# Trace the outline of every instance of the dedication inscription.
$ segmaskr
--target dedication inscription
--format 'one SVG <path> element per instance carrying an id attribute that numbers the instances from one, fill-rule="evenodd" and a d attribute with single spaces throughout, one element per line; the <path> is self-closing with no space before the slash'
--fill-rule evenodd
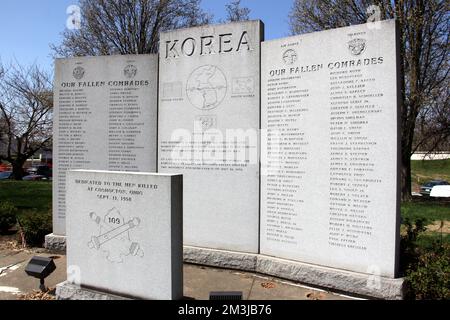
<path id="1" fill-rule="evenodd" d="M 182 266 L 182 175 L 164 175 L 144 173 L 124 173 L 101 171 L 87 171 L 77 170 L 67 172 L 67 192 L 72 195 L 67 200 L 67 253 L 69 281 L 73 281 L 79 285 L 96 289 L 104 292 L 145 299 L 181 299 L 183 295 Z"/>
<path id="2" fill-rule="evenodd" d="M 65 173 L 71 169 L 92 169 L 122 171 L 156 171 L 157 90 L 157 56 L 152 55 L 128 56 L 91 57 L 56 60 L 54 132 L 54 172 L 55 180 L 53 188 L 53 233 L 59 235 L 65 235 Z"/>
<path id="3" fill-rule="evenodd" d="M 399 238 L 398 163 L 398 91 L 396 33 L 394 20 L 380 23 L 380 30 L 361 25 L 286 38 L 262 43 L 262 128 L 268 132 L 263 137 L 262 161 L 265 166 L 262 179 L 261 253 L 294 260 L 360 272 L 392 277 L 396 277 Z"/>
<path id="4" fill-rule="evenodd" d="M 184 203 L 185 221 L 184 225 L 185 245 L 253 252 L 258 252 L 259 224 L 259 148 L 258 141 L 260 110 L 260 45 L 263 25 L 259 20 L 213 26 L 205 26 L 162 33 L 160 44 L 160 70 L 158 172 L 183 172 L 185 198 L 190 200 Z"/>

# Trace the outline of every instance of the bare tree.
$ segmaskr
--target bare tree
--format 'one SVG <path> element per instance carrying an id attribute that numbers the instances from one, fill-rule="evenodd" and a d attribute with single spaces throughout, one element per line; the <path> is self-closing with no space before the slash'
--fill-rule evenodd
<path id="1" fill-rule="evenodd" d="M 6 138 L 7 127 L 6 122 L 2 114 L 0 112 L 0 154 L 2 153 L 7 139 Z M 5 71 L 0 60 L 0 79 L 2 79 L 4 77 Z M 0 160 L 0 165 L 1 163 L 1 158 Z"/>
<path id="2" fill-rule="evenodd" d="M 159 33 L 163 31 L 206 24 L 210 22 L 212 17 L 204 12 L 200 7 L 201 0 L 80 0 L 81 18 L 80 30 L 67 30 L 62 33 L 63 39 L 62 44 L 57 46 L 52 45 L 52 49 L 57 56 L 67 57 L 76 56 L 90 56 L 120 54 L 141 54 L 154 53 L 158 52 Z"/>
<path id="3" fill-rule="evenodd" d="M 226 5 L 227 17 L 226 21 L 228 22 L 247 21 L 249 20 L 250 9 L 246 7 L 241 7 L 241 0 L 233 0 L 228 4 Z"/>
<path id="4" fill-rule="evenodd" d="M 378 9 L 382 19 L 397 19 L 399 27 L 401 43 L 401 66 L 404 76 L 402 80 L 404 89 L 402 93 L 403 103 L 401 114 L 402 137 L 401 178 L 402 199 L 408 201 L 411 197 L 411 166 L 410 159 L 413 152 L 422 142 L 418 139 L 414 139 L 417 128 L 418 121 L 422 120 L 421 124 L 433 123 L 433 127 L 429 127 L 427 139 L 431 139 L 430 135 L 440 141 L 448 139 L 449 97 L 449 39 L 450 29 L 449 2 L 445 0 L 295 0 L 290 16 L 290 24 L 292 33 L 297 34 L 369 22 L 367 21 L 373 7 Z"/>
<path id="5" fill-rule="evenodd" d="M 4 146 L 0 150 L 0 161 L 4 160 L 10 163 L 13 169 L 13 175 L 15 179 L 20 180 L 24 175 L 23 167 L 27 159 L 33 156 L 39 149 L 50 147 L 52 142 L 52 121 L 53 99 L 51 79 L 47 74 L 38 67 L 34 65 L 26 68 L 19 66 L 12 67 L 0 74 L 0 120 L 3 130 L 3 141 L 0 141 Z"/>
<path id="6" fill-rule="evenodd" d="M 421 151 L 430 154 L 441 151 L 450 151 L 450 93 L 449 95 L 450 87 L 449 78 L 446 82 L 440 89 L 440 91 L 433 95 L 437 98 L 422 108 L 417 119 L 417 124 L 415 130 L 413 148 L 412 152 Z"/>

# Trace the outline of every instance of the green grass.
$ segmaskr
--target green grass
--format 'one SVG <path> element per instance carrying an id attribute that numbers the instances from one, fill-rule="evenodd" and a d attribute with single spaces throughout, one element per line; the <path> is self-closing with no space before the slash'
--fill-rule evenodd
<path id="1" fill-rule="evenodd" d="M 9 201 L 19 209 L 24 211 L 31 210 L 35 210 L 38 212 L 49 212 L 52 205 L 52 183 L 47 181 L 46 182 L 32 181 L 0 181 L 0 201 Z"/>
<path id="2" fill-rule="evenodd" d="M 413 224 L 418 219 L 424 219 L 425 226 L 437 221 L 450 221 L 450 204 L 419 203 L 410 202 L 412 203 L 403 203 L 401 207 L 401 214 L 403 219 L 409 219 Z M 415 243 L 421 249 L 432 248 L 434 242 L 450 243 L 450 234 L 441 233 L 437 231 L 426 231 L 420 235 Z"/>
<path id="3" fill-rule="evenodd" d="M 450 221 L 450 205 L 446 204 L 420 203 L 409 202 L 411 203 L 403 203 L 401 206 L 401 213 L 403 219 L 410 219 L 410 221 L 414 221 L 420 218 L 424 218 L 427 223 L 431 223 L 435 221 Z"/>
<path id="4" fill-rule="evenodd" d="M 412 181 L 417 184 L 422 184 L 430 180 L 439 179 L 445 180 L 450 182 L 450 159 L 445 160 L 439 160 L 415 161 L 411 161 Z"/>
<path id="5" fill-rule="evenodd" d="M 433 247 L 433 243 L 450 243 L 450 234 L 442 234 L 439 232 L 426 232 L 419 235 L 419 236 L 416 242 L 415 242 L 418 247 L 426 249 L 428 248 L 432 248 Z"/>

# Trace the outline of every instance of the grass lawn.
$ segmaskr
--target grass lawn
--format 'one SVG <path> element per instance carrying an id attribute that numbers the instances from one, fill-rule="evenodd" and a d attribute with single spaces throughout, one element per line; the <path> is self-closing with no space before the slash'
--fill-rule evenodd
<path id="1" fill-rule="evenodd" d="M 450 243 L 450 235 L 449 231 L 450 219 L 450 204 L 440 204 L 429 202 L 418 203 L 413 202 L 411 203 L 403 203 L 401 209 L 403 219 L 409 218 L 412 221 L 421 218 L 425 219 L 426 223 L 425 224 L 433 231 L 428 231 L 421 235 L 417 241 L 419 246 L 428 246 L 434 241 L 442 239 L 443 242 Z M 446 180 L 450 182 L 450 159 L 445 160 L 411 161 L 412 177 L 413 190 L 417 192 L 422 184 L 428 181 L 438 179 Z M 441 230 L 444 232 L 436 231 L 437 228 L 430 226 L 433 224 L 438 225 L 440 221 L 445 221 L 445 227 Z"/>
<path id="2" fill-rule="evenodd" d="M 413 221 L 417 219 L 422 218 L 426 220 L 427 224 L 433 223 L 435 221 L 450 221 L 450 205 L 448 204 L 422 203 L 416 203 L 413 202 L 409 203 L 403 203 L 401 207 L 402 219 L 409 219 Z"/>
<path id="3" fill-rule="evenodd" d="M 420 247 L 429 247 L 433 242 L 440 241 L 446 243 L 450 243 L 450 204 L 441 204 L 425 202 L 423 203 L 416 203 L 412 202 L 410 203 L 403 203 L 401 207 L 401 214 L 403 219 L 408 219 L 413 222 L 420 218 L 424 219 L 428 230 L 419 236 L 417 240 L 417 245 Z M 442 229 L 439 228 L 441 220 L 445 223 Z"/>
<path id="4" fill-rule="evenodd" d="M 417 246 L 423 248 L 428 248 L 432 247 L 432 244 L 436 242 L 441 243 L 446 243 L 450 244 L 450 234 L 443 233 L 437 232 L 429 232 L 427 231 L 419 236 L 416 242 Z"/>
<path id="5" fill-rule="evenodd" d="M 415 161 L 411 161 L 412 175 L 412 179 L 413 187 L 417 188 L 419 186 L 428 181 L 436 179 L 440 179 L 445 180 L 450 182 L 450 159 L 445 160 L 439 160 Z"/>
<path id="6" fill-rule="evenodd" d="M 41 182 L 39 181 L 11 181 L 0 181 L 0 201 L 9 201 L 15 205 L 20 210 L 34 210 L 47 213 L 51 209 L 52 203 L 52 183 L 48 181 Z"/>

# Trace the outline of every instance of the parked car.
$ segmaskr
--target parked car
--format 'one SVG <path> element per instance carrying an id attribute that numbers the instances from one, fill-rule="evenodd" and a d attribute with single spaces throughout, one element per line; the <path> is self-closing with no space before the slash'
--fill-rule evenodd
<path id="1" fill-rule="evenodd" d="M 26 168 L 26 172 L 28 175 L 32 175 L 36 174 L 37 170 L 37 167 L 31 167 L 27 169 Z"/>
<path id="2" fill-rule="evenodd" d="M 450 185 L 439 185 L 433 187 L 431 193 L 430 192 L 430 197 L 441 198 L 449 198 L 450 200 Z"/>
<path id="3" fill-rule="evenodd" d="M 36 175 L 41 175 L 48 179 L 52 177 L 52 168 L 51 168 L 47 165 L 41 165 L 37 167 Z"/>
<path id="4" fill-rule="evenodd" d="M 446 185 L 450 185 L 450 183 L 446 181 L 442 180 L 432 180 L 434 181 L 430 181 L 421 186 L 420 194 L 424 196 L 430 196 L 430 194 L 434 186 Z"/>
<path id="5" fill-rule="evenodd" d="M 12 174 L 14 174 L 10 171 L 6 171 L 4 172 L 0 172 L 0 180 L 5 180 L 10 179 L 12 178 Z"/>
<path id="6" fill-rule="evenodd" d="M 27 181 L 46 180 L 52 180 L 52 168 L 47 165 L 40 165 L 38 166 L 32 167 L 26 170 L 27 174 L 27 175 L 22 179 Z"/>

